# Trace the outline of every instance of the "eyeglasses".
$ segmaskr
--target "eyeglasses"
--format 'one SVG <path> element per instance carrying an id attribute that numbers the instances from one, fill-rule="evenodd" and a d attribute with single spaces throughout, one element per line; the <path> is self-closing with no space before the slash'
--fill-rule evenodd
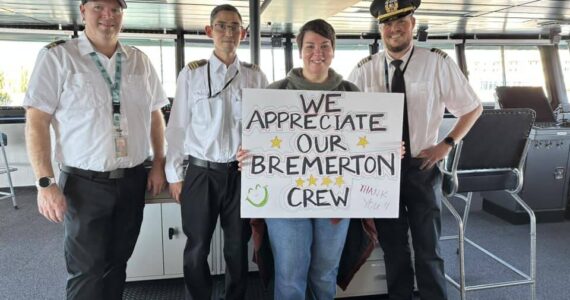
<path id="1" fill-rule="evenodd" d="M 98 4 L 95 4 L 92 6 L 92 10 L 96 13 L 102 13 L 105 9 L 106 8 L 102 5 Z M 114 7 L 109 9 L 113 15 L 120 15 L 124 12 L 123 11 L 121 7 Z"/>
<path id="2" fill-rule="evenodd" d="M 232 33 L 236 33 L 242 30 L 243 28 L 242 26 L 237 24 L 231 25 L 230 25 L 223 23 L 217 23 L 213 25 L 215 30 L 219 32 L 223 32 L 223 33 L 227 32 L 227 30 L 231 31 Z"/>

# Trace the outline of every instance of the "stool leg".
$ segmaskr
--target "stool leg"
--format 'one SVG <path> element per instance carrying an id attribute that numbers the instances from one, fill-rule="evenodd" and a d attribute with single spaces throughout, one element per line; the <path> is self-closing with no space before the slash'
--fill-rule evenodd
<path id="1" fill-rule="evenodd" d="M 17 204 L 15 193 L 13 185 L 11 178 L 10 171 L 8 171 L 7 174 L 10 191 L 13 205 L 14 209 L 18 209 L 19 208 Z"/>

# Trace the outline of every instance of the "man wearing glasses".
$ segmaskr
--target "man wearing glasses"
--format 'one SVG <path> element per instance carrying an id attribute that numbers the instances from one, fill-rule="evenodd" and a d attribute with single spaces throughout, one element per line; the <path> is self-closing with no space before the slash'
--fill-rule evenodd
<path id="1" fill-rule="evenodd" d="M 210 299 L 212 291 L 212 281 L 207 260 L 212 236 L 219 216 L 224 235 L 224 255 L 226 262 L 226 299 L 244 299 L 248 269 L 247 243 L 251 234 L 248 220 L 240 219 L 240 183 L 241 177 L 236 160 L 236 154 L 241 143 L 241 88 L 264 88 L 268 83 L 266 77 L 257 66 L 238 61 L 236 50 L 247 32 L 243 29 L 241 15 L 235 7 L 227 4 L 215 7 L 211 13 L 209 25 L 205 27 L 206 34 L 214 41 L 214 51 L 209 59 L 191 62 L 180 72 L 177 82 L 177 90 L 166 132 L 168 146 L 165 170 L 172 197 L 181 204 L 183 230 L 187 238 L 183 261 L 186 299 Z M 183 163 L 186 158 L 189 163 L 184 175 Z"/>
<path id="2" fill-rule="evenodd" d="M 164 165 L 164 121 L 160 108 L 169 103 L 160 81 L 147 56 L 139 50 L 120 43 L 118 37 L 122 26 L 125 0 L 81 0 L 80 11 L 86 29 L 77 39 L 55 42 L 45 47 L 38 56 L 24 102 L 27 109 L 26 138 L 29 156 L 37 181 L 38 194 L 37 199 L 39 212 L 52 222 L 63 222 L 65 230 L 64 247 L 67 271 L 67 299 L 109 299 L 120 300 L 122 296 L 126 274 L 126 264 L 134 249 L 142 222 L 145 199 L 145 188 L 157 195 L 165 184 Z M 50 124 L 54 132 L 54 156 L 62 172 L 56 185 L 51 161 Z M 147 176 L 143 163 L 148 156 L 151 145 L 154 153 L 153 168 Z"/>

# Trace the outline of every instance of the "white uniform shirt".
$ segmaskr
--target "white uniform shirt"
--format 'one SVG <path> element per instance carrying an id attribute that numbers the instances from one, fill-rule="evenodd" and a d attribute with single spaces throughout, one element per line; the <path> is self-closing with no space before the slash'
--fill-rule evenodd
<path id="1" fill-rule="evenodd" d="M 414 46 L 414 51 L 410 59 L 411 49 L 404 55 L 402 69 L 408 60 L 410 61 L 404 74 L 406 89 L 406 96 L 411 144 L 410 149 L 412 157 L 417 156 L 421 150 L 431 147 L 438 142 L 438 132 L 446 107 L 454 116 L 459 117 L 477 108 L 481 102 L 464 75 L 455 63 L 439 50 L 435 51 Z M 388 80 L 389 84 L 395 68 L 389 63 L 393 60 L 382 51 L 365 59 L 352 71 L 347 80 L 354 82 L 363 92 L 387 92 L 384 66 L 386 57 L 389 68 L 389 76 Z"/>
<path id="2" fill-rule="evenodd" d="M 180 72 L 177 82 L 177 90 L 166 131 L 167 148 L 166 163 L 166 175 L 169 183 L 183 181 L 183 160 L 188 155 L 204 160 L 224 163 L 236 160 L 236 155 L 238 148 L 241 144 L 241 108 L 242 88 L 265 88 L 269 82 L 261 70 L 248 64 L 242 63 L 237 59 L 228 67 L 213 54 L 209 58 L 210 80 L 210 90 L 208 86 L 208 64 L 193 67 L 187 66 Z M 238 71 L 240 72 L 224 90 L 223 88 Z M 210 91 L 212 96 L 221 91 L 218 96 L 208 99 Z"/>
<path id="3" fill-rule="evenodd" d="M 139 50 L 125 45 L 119 44 L 115 53 L 111 59 L 100 53 L 96 54 L 114 82 L 116 52 L 122 52 L 121 92 L 120 98 L 122 122 L 127 135 L 128 156 L 116 158 L 114 144 L 112 116 L 112 101 L 109 87 L 90 55 L 95 50 L 85 35 L 81 34 L 79 38 L 71 40 L 59 45 L 42 49 L 39 55 L 29 83 L 29 87 L 23 103 L 24 107 L 33 107 L 53 115 L 51 123 L 55 133 L 54 155 L 56 161 L 67 166 L 96 171 L 108 171 L 120 168 L 132 167 L 142 163 L 150 154 L 150 128 L 151 112 L 167 104 L 168 100 L 158 77 L 147 56 Z"/>

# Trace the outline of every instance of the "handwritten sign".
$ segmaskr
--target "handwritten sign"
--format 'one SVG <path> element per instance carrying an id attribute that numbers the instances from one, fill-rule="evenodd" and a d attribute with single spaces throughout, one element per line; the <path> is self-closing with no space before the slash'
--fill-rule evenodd
<path id="1" fill-rule="evenodd" d="M 396 218 L 399 210 L 400 162 L 403 104 L 403 94 L 319 91 L 251 89 L 245 89 L 243 93 L 242 114 L 243 142 L 241 146 L 249 151 L 250 157 L 242 168 L 241 217 L 249 218 Z"/>

